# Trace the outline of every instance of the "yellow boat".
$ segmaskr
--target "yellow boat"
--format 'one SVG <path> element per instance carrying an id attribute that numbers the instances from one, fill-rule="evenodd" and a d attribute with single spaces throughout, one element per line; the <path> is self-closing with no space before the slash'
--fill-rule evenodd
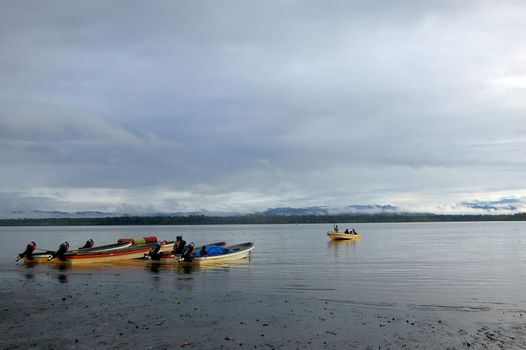
<path id="1" fill-rule="evenodd" d="M 330 231 L 326 233 L 330 238 L 332 240 L 359 240 L 361 239 L 361 235 L 358 233 L 344 233 L 332 231 Z"/>

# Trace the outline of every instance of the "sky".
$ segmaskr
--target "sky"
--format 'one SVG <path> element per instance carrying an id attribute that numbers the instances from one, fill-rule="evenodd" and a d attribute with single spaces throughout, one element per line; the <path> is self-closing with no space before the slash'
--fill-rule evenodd
<path id="1" fill-rule="evenodd" d="M 60 1 L 1 0 L 0 6 L 0 218 L 23 216 L 32 211 L 100 211 L 110 213 L 252 213 L 272 208 L 321 206 L 336 212 L 358 205 L 394 206 L 402 211 L 445 213 L 512 213 L 526 211 L 526 5 L 524 1 L 390 1 L 386 0 L 350 1 Z"/>

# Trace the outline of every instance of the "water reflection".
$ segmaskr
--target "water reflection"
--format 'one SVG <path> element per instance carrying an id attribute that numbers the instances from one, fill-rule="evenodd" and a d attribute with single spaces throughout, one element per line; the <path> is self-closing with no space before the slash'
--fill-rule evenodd
<path id="1" fill-rule="evenodd" d="M 205 265 L 194 264 L 190 262 L 186 263 L 179 263 L 174 261 L 173 263 L 160 263 L 148 260 L 145 265 L 144 261 L 140 260 L 137 263 L 142 264 L 144 269 L 150 272 L 156 273 L 156 274 L 161 272 L 172 271 L 178 274 L 184 275 L 188 274 L 205 272 L 206 271 L 229 271 L 231 266 L 249 266 L 251 258 L 250 256 L 246 258 L 241 260 L 229 262 L 221 262 L 205 264 Z"/>
<path id="2" fill-rule="evenodd" d="M 30 269 L 34 268 L 37 264 L 36 263 L 28 262 L 24 262 L 23 266 L 26 268 Z"/>
<path id="3" fill-rule="evenodd" d="M 60 283 L 67 283 L 68 281 L 68 276 L 65 274 L 62 273 L 57 275 L 57 278 Z"/>
<path id="4" fill-rule="evenodd" d="M 188 266 L 178 265 L 176 267 L 176 272 L 179 274 L 191 274 L 192 272 L 192 266 Z"/>
<path id="5" fill-rule="evenodd" d="M 68 270 L 71 266 L 66 263 L 59 263 L 55 265 L 56 267 L 59 271 L 63 271 Z"/>
<path id="6" fill-rule="evenodd" d="M 150 271 L 151 272 L 155 273 L 159 273 L 161 269 L 161 264 L 157 263 L 150 263 L 146 265 L 146 269 Z"/>
<path id="7" fill-rule="evenodd" d="M 329 240 L 328 242 L 328 246 L 336 247 L 344 245 L 355 245 L 359 243 L 359 241 L 353 240 Z"/>
<path id="8" fill-rule="evenodd" d="M 331 248 L 334 252 L 334 255 L 337 256 L 341 253 L 345 253 L 347 254 L 350 252 L 354 252 L 356 249 L 356 247 L 359 242 L 358 241 L 348 240 L 330 240 L 327 245 L 330 250 Z"/>

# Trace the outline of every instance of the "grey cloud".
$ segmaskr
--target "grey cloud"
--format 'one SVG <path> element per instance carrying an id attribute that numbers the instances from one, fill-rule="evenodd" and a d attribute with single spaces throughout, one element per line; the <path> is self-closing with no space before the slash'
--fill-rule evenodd
<path id="1" fill-rule="evenodd" d="M 465 201 L 460 204 L 466 207 L 474 209 L 479 209 L 490 212 L 493 211 L 508 211 L 515 212 L 526 209 L 526 198 L 501 198 L 501 199 L 489 201 L 480 200 L 470 201 Z"/>
<path id="2" fill-rule="evenodd" d="M 42 187 L 128 189 L 131 193 L 145 187 L 168 191 L 188 189 L 197 196 L 210 196 L 203 187 L 226 197 L 211 197 L 234 206 L 235 192 L 252 193 L 260 207 L 315 206 L 343 198 L 366 203 L 390 203 L 402 193 L 448 201 L 445 196 L 502 192 L 524 193 L 526 186 L 520 175 L 526 168 L 524 112 L 524 57 L 521 42 L 526 25 L 523 19 L 526 8 L 519 2 L 406 1 L 402 4 L 382 1 L 188 2 L 106 2 L 4 2 L 0 6 L 0 79 L 0 159 L 9 166 L 0 175 L 4 191 Z M 177 205 L 188 209 L 196 203 L 187 199 Z M 171 205 L 156 197 L 153 207 Z"/>

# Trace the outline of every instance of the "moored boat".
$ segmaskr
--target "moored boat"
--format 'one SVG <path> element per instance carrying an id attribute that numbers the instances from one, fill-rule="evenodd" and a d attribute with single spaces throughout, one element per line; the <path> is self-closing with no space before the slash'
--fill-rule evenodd
<path id="1" fill-rule="evenodd" d="M 159 243 L 147 243 L 149 244 L 132 245 L 125 248 L 105 251 L 100 251 L 84 252 L 78 251 L 68 252 L 59 257 L 52 259 L 55 263 L 62 264 L 74 265 L 94 263 L 100 263 L 124 260 L 143 258 Z M 169 252 L 173 249 L 174 243 L 173 241 L 169 242 L 160 242 L 159 252 Z"/>
<path id="2" fill-rule="evenodd" d="M 40 252 L 30 254 L 26 254 L 27 251 L 21 254 L 23 259 L 24 263 L 32 264 L 36 264 L 47 263 L 53 262 L 53 256 L 56 252 L 47 250 Z M 84 253 L 105 252 L 114 250 L 123 249 L 132 246 L 133 242 L 125 242 L 121 243 L 117 243 L 87 248 L 80 248 L 67 253 L 75 253 L 80 252 Z"/>
<path id="3" fill-rule="evenodd" d="M 361 239 L 361 235 L 358 233 L 344 233 L 332 231 L 330 231 L 326 233 L 330 238 L 332 240 L 359 240 Z"/>
<path id="4" fill-rule="evenodd" d="M 182 254 L 175 254 L 172 252 L 164 252 L 159 254 L 149 255 L 147 258 L 148 262 L 152 263 L 167 264 L 173 264 L 177 262 L 181 258 Z M 214 242 L 216 243 L 211 243 L 203 246 L 215 246 L 222 247 L 226 245 L 226 242 Z M 202 248 L 199 246 L 191 248 L 193 252 L 200 250 Z"/>
<path id="5" fill-rule="evenodd" d="M 206 255 L 200 255 L 201 251 L 199 250 L 188 256 L 182 256 L 177 259 L 173 259 L 180 264 L 198 265 L 211 264 L 217 264 L 231 262 L 249 257 L 252 250 L 255 246 L 253 242 L 247 242 L 238 244 L 221 247 L 213 247 L 220 249 L 215 249 L 209 253 L 206 249 L 209 248 L 212 250 L 213 246 L 205 247 Z"/>

